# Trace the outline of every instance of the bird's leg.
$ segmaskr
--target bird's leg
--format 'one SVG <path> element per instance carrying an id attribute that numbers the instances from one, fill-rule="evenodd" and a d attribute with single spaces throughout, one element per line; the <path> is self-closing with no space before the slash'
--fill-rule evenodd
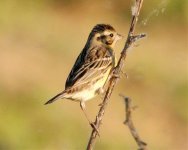
<path id="1" fill-rule="evenodd" d="M 85 103 L 86 102 L 82 101 L 80 102 L 80 106 L 85 116 L 89 123 L 90 125 L 91 123 L 91 121 L 90 121 L 88 116 L 85 110 L 85 106 L 86 108 Z"/>
<path id="2" fill-rule="evenodd" d="M 99 133 L 98 129 L 97 128 L 93 122 L 91 122 L 85 110 L 85 106 L 86 108 L 85 103 L 86 102 L 82 101 L 80 102 L 80 106 L 85 116 L 92 128 L 96 131 L 99 136 L 100 136 Z"/>

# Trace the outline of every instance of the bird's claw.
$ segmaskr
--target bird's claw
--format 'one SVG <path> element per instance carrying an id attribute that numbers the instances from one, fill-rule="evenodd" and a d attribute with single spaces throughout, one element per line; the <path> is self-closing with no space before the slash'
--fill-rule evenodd
<path id="1" fill-rule="evenodd" d="M 100 137 L 99 131 L 95 124 L 96 123 L 91 122 L 93 123 L 90 123 L 91 127 L 96 131 L 98 136 Z"/>
<path id="2" fill-rule="evenodd" d="M 115 67 L 112 72 L 112 75 L 110 75 L 114 78 L 118 78 L 119 80 L 120 76 L 117 72 Z"/>

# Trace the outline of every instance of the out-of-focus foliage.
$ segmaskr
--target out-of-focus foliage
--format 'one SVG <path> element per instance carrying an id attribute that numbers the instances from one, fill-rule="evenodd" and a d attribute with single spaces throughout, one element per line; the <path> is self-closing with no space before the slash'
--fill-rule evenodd
<path id="1" fill-rule="evenodd" d="M 83 47 L 90 31 L 93 26 L 98 23 L 107 23 L 111 24 L 122 34 L 126 35 L 129 27 L 131 13 L 130 8 L 133 1 L 115 0 L 98 0 L 94 1 L 74 0 L 34 0 L 30 1 L 20 0 L 1 0 L 0 5 L 0 113 L 0 150 L 39 150 L 43 149 L 48 150 L 61 149 L 80 150 L 85 148 L 91 129 L 80 109 L 79 104 L 71 101 L 63 100 L 48 106 L 44 106 L 43 103 L 60 91 L 64 89 L 64 85 L 67 76 L 77 56 Z M 187 110 L 188 88 L 188 61 L 187 30 L 188 8 L 186 0 L 155 0 L 151 1 L 145 1 L 137 27 L 137 32 L 147 32 L 147 38 L 138 43 L 138 46 L 129 51 L 124 70 L 128 75 L 128 79 L 122 77 L 114 91 L 106 112 L 101 130 L 101 137 L 96 146 L 96 150 L 111 150 L 136 149 L 136 145 L 127 129 L 122 123 L 124 120 L 124 104 L 122 99 L 118 96 L 120 92 L 132 98 L 134 104 L 140 107 L 136 110 L 133 115 L 135 123 L 142 137 L 149 145 L 149 149 L 156 150 L 182 150 L 186 149 L 188 111 Z M 99 107 L 97 106 L 101 101 L 100 96 L 86 103 L 89 116 L 94 119 Z M 118 58 L 124 43 L 125 40 L 118 43 L 115 51 Z"/>

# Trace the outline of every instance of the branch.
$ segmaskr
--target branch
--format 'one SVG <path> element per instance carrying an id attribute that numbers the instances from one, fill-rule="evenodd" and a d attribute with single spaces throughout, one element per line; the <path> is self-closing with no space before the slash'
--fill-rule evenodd
<path id="1" fill-rule="evenodd" d="M 142 4 L 143 0 L 136 0 L 133 8 L 132 9 L 132 19 L 129 32 L 128 35 L 125 45 L 122 51 L 117 65 L 114 69 L 113 74 L 114 74 L 109 81 L 109 85 L 107 90 L 102 104 L 96 117 L 94 124 L 96 128 L 92 130 L 90 138 L 87 146 L 87 150 L 92 150 L 94 147 L 97 135 L 102 122 L 102 118 L 105 112 L 105 110 L 111 95 L 114 88 L 118 80 L 117 76 L 119 76 L 122 71 L 123 65 L 127 54 L 127 50 L 138 40 L 146 36 L 145 35 L 145 34 L 134 35 L 134 32 L 135 28 L 138 18 Z"/>
<path id="2" fill-rule="evenodd" d="M 141 140 L 140 136 L 139 136 L 137 131 L 133 123 L 132 118 L 131 112 L 132 112 L 133 107 L 131 105 L 131 99 L 127 97 L 120 95 L 124 98 L 125 102 L 125 106 L 126 104 L 125 110 L 126 114 L 124 115 L 126 115 L 126 119 L 124 123 L 124 124 L 128 126 L 129 129 L 137 144 L 139 148 L 139 150 L 147 150 L 146 148 L 147 144 Z"/>

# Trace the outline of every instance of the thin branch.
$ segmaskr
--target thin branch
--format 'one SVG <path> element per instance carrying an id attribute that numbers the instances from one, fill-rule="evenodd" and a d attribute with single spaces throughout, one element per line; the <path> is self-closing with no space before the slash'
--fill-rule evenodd
<path id="1" fill-rule="evenodd" d="M 141 140 L 141 139 L 133 123 L 132 119 L 132 115 L 131 113 L 133 109 L 131 105 L 131 99 L 127 97 L 123 96 L 122 97 L 124 98 L 125 102 L 125 113 L 126 119 L 124 123 L 124 124 L 128 126 L 129 129 L 137 144 L 139 148 L 138 150 L 147 150 L 146 148 L 147 144 Z"/>
<path id="2" fill-rule="evenodd" d="M 134 32 L 135 28 L 138 18 L 142 4 L 143 0 L 136 0 L 135 3 L 134 7 L 132 9 L 132 19 L 129 32 L 128 35 L 125 45 L 122 51 L 117 65 L 114 69 L 113 74 L 114 74 L 111 78 L 109 82 L 109 85 L 106 93 L 102 104 L 96 117 L 94 124 L 98 131 L 100 127 L 102 122 L 102 118 L 105 112 L 105 110 L 107 106 L 109 100 L 113 90 L 118 80 L 117 76 L 119 76 L 122 71 L 123 65 L 127 54 L 127 50 L 131 47 L 132 47 L 133 43 L 134 43 L 138 40 L 146 36 L 145 35 L 145 34 L 134 35 Z M 87 150 L 92 150 L 94 147 L 96 141 L 97 133 L 97 132 L 94 128 L 91 133 L 91 135 L 87 146 Z"/>

